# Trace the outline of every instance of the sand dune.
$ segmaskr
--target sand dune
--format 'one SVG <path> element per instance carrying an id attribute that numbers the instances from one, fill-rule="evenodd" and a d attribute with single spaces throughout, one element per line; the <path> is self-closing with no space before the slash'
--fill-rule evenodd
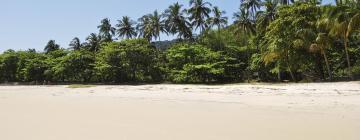
<path id="1" fill-rule="evenodd" d="M 239 84 L 215 86 L 199 85 L 168 85 L 164 84 L 156 85 L 128 86 L 97 86 L 89 88 L 83 88 L 73 89 L 66 86 L 0 86 L 0 140 L 360 140 L 360 82 L 341 82 L 336 83 L 286 84 Z"/>

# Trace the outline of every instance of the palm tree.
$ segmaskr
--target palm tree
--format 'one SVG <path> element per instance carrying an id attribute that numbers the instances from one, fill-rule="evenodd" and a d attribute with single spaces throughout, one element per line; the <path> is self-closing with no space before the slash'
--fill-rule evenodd
<path id="1" fill-rule="evenodd" d="M 137 35 L 136 28 L 132 26 L 136 23 L 135 22 L 131 20 L 128 16 L 123 16 L 122 20 L 118 20 L 118 21 L 120 23 L 115 26 L 119 28 L 116 31 L 120 38 L 121 37 L 126 37 L 126 39 L 133 38 L 131 37 L 136 37 Z"/>
<path id="2" fill-rule="evenodd" d="M 163 16 L 165 19 L 165 24 L 167 32 L 173 35 L 178 34 L 178 37 L 181 38 L 181 37 L 188 38 L 192 36 L 191 28 L 190 25 L 191 27 L 190 21 L 189 23 L 184 15 L 185 11 L 186 12 L 185 8 L 183 11 L 182 8 L 183 5 L 181 5 L 177 2 L 176 4 L 170 5 L 168 9 L 166 9 L 163 15 Z"/>
<path id="3" fill-rule="evenodd" d="M 290 4 L 295 2 L 295 0 L 275 0 L 273 1 L 277 4 L 284 5 L 290 5 Z"/>
<path id="4" fill-rule="evenodd" d="M 161 14 L 160 16 L 157 10 L 155 10 L 153 14 L 150 14 L 150 26 L 152 30 L 151 33 L 153 38 L 154 37 L 156 40 L 158 37 L 160 41 L 160 33 L 163 32 L 167 33 L 166 30 L 165 24 L 164 19 L 163 21 Z"/>
<path id="5" fill-rule="evenodd" d="M 87 49 L 92 52 L 96 52 L 100 50 L 101 44 L 101 36 L 98 35 L 94 33 L 91 33 L 86 39 L 87 42 L 83 45 L 87 47 L 85 48 L 89 48 Z"/>
<path id="6" fill-rule="evenodd" d="M 246 35 L 250 35 L 255 34 L 255 21 L 254 21 L 249 13 L 249 11 L 242 7 L 240 7 L 240 12 L 234 13 L 233 19 L 234 17 L 235 21 L 234 23 L 235 27 L 235 34 L 240 35 L 241 33 L 245 33 Z M 247 44 L 246 46 L 247 46 L 246 56 L 250 61 L 250 54 L 249 49 Z M 247 77 L 249 83 L 250 74 L 250 71 L 247 71 Z"/>
<path id="7" fill-rule="evenodd" d="M 227 13 L 225 11 L 221 11 L 218 7 L 215 6 L 212 11 L 213 11 L 214 15 L 214 16 L 209 18 L 208 20 L 209 24 L 211 27 L 216 26 L 217 26 L 218 30 L 219 30 L 227 25 L 227 22 L 228 18 L 223 16 L 223 15 Z"/>
<path id="8" fill-rule="evenodd" d="M 207 18 L 211 17 L 210 16 L 211 10 L 208 6 L 212 6 L 211 3 L 207 2 L 203 2 L 203 0 L 190 0 L 190 4 L 191 8 L 188 11 L 188 12 L 190 15 L 189 19 L 190 19 L 192 26 L 196 28 L 195 29 L 196 31 L 199 27 L 200 29 L 200 33 L 208 28 L 208 26 L 206 23 Z"/>
<path id="9" fill-rule="evenodd" d="M 274 20 L 275 20 L 276 10 L 276 3 L 275 3 L 271 0 L 266 0 L 264 4 L 265 8 L 265 11 L 259 11 L 258 13 L 257 20 L 258 26 L 259 24 L 261 28 L 265 29 L 270 23 L 271 22 Z"/>
<path id="10" fill-rule="evenodd" d="M 101 21 L 101 25 L 98 26 L 99 30 L 99 34 L 102 38 L 103 39 L 102 41 L 106 42 L 110 42 L 112 41 L 112 37 L 115 33 L 116 29 L 115 28 L 111 26 L 110 20 L 107 18 L 106 18 Z"/>
<path id="11" fill-rule="evenodd" d="M 360 25 L 360 10 L 356 8 L 348 7 L 350 6 L 338 6 L 331 12 L 334 12 L 330 15 L 335 21 L 335 23 L 331 31 L 331 34 L 334 35 L 342 37 L 344 46 L 347 64 L 348 68 L 349 76 L 353 79 L 352 69 L 351 66 L 350 59 L 348 51 L 348 44 L 350 35 L 352 34 L 354 30 L 359 29 Z"/>
<path id="12" fill-rule="evenodd" d="M 245 8 L 251 12 L 251 15 L 255 18 L 257 10 L 260 9 L 262 2 L 261 4 L 261 0 L 242 0 L 242 2 L 241 7 L 244 8 Z"/>
<path id="13" fill-rule="evenodd" d="M 50 40 L 45 47 L 44 50 L 46 53 L 50 53 L 51 52 L 59 49 L 61 47 L 57 44 L 56 44 L 55 40 Z"/>
<path id="14" fill-rule="evenodd" d="M 255 21 L 253 20 L 252 19 L 248 11 L 242 8 L 240 8 L 240 12 L 235 13 L 233 17 L 235 20 L 234 24 L 236 27 L 235 33 L 239 33 L 243 32 L 249 35 L 254 34 L 255 34 Z"/>
<path id="15" fill-rule="evenodd" d="M 159 38 L 160 41 L 160 33 L 163 32 L 167 33 L 166 31 L 165 22 L 166 21 L 162 20 L 162 16 L 158 14 L 157 9 L 153 14 L 149 14 L 142 17 L 138 20 L 139 22 L 137 29 L 138 29 L 140 33 L 139 35 L 151 41 L 152 38 L 156 38 L 155 39 Z"/>
<path id="16" fill-rule="evenodd" d="M 80 50 L 82 46 L 79 38 L 77 37 L 76 37 L 70 42 L 69 47 L 70 45 L 72 49 L 76 50 Z"/>
<path id="17" fill-rule="evenodd" d="M 320 52 L 320 54 L 322 54 L 325 61 L 325 62 L 327 69 L 327 70 L 329 77 L 330 81 L 332 78 L 332 74 L 329 63 L 327 56 L 326 49 L 326 47 L 330 45 L 331 40 L 329 38 L 326 33 L 319 33 L 316 39 L 315 43 L 311 44 L 310 49 L 313 52 Z"/>
<path id="18" fill-rule="evenodd" d="M 150 32 L 151 32 L 150 16 L 149 15 L 146 15 L 142 16 L 142 17 L 138 19 L 138 23 L 136 29 L 137 29 L 139 33 L 139 37 L 141 37 L 147 39 L 149 41 L 151 40 L 151 36 L 152 37 Z"/>

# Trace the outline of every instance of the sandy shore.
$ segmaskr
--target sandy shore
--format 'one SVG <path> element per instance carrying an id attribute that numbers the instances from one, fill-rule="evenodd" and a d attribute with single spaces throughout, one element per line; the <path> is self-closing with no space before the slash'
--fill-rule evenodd
<path id="1" fill-rule="evenodd" d="M 336 83 L 286 84 L 240 84 L 216 86 L 196 85 L 154 85 L 132 86 L 99 86 L 88 88 L 71 89 L 66 86 L 0 86 L 0 140 L 360 140 L 360 82 L 341 82 Z"/>

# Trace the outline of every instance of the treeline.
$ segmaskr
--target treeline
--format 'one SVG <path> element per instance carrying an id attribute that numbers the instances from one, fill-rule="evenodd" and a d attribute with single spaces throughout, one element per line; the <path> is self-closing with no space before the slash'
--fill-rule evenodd
<path id="1" fill-rule="evenodd" d="M 34 82 L 40 84 L 45 84 L 61 82 L 99 82 L 103 83 L 162 82 L 167 81 L 177 83 L 216 83 L 254 81 L 328 81 L 342 79 L 355 79 L 360 77 L 360 1 L 337 1 L 337 6 L 325 5 L 319 5 L 318 1 L 305 1 L 301 2 L 246 0 L 242 1 L 238 12 L 234 13 L 235 22 L 228 25 L 227 18 L 219 8 L 201 0 L 190 0 L 190 8 L 186 9 L 178 3 L 173 4 L 161 14 L 156 11 L 140 18 L 137 23 L 126 16 L 113 28 L 109 19 L 104 19 L 98 27 L 99 34 L 92 33 L 83 43 L 79 38 L 75 38 L 70 42 L 69 49 L 62 48 L 51 39 L 45 47 L 44 52 L 38 52 L 33 49 L 22 51 L 9 50 L 0 55 L 0 82 Z M 150 41 L 160 39 L 160 33 L 172 34 L 178 37 L 164 48 L 164 43 L 159 50 L 159 42 Z M 193 34 L 197 30 L 201 30 L 199 35 Z"/>

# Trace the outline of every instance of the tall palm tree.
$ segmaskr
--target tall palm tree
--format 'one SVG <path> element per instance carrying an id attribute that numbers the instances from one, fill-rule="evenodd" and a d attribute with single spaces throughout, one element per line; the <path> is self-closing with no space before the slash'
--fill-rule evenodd
<path id="1" fill-rule="evenodd" d="M 251 15 L 255 18 L 257 10 L 260 9 L 262 3 L 261 0 L 242 0 L 242 1 L 241 7 L 244 8 L 245 8 L 251 12 Z"/>
<path id="2" fill-rule="evenodd" d="M 154 37 L 156 41 L 157 37 L 160 41 L 160 33 L 163 32 L 167 33 L 166 30 L 165 24 L 164 19 L 163 21 L 161 14 L 160 16 L 157 10 L 155 10 L 153 14 L 150 14 L 150 26 L 152 30 L 151 32 L 153 39 Z"/>
<path id="3" fill-rule="evenodd" d="M 329 63 L 326 51 L 326 47 L 330 45 L 329 41 L 330 43 L 331 41 L 329 37 L 328 37 L 326 33 L 319 33 L 315 41 L 315 43 L 311 44 L 310 49 L 311 51 L 316 52 L 320 52 L 320 54 L 322 54 L 325 61 L 325 62 L 327 69 L 327 70 L 329 77 L 330 81 L 332 78 L 332 74 Z"/>
<path id="4" fill-rule="evenodd" d="M 101 20 L 101 24 L 98 26 L 99 30 L 99 34 L 102 38 L 103 40 L 101 41 L 107 42 L 111 42 L 112 40 L 112 36 L 116 34 L 115 33 L 116 29 L 113 27 L 112 26 L 109 19 L 108 18 L 104 18 L 106 19 Z"/>
<path id="5" fill-rule="evenodd" d="M 190 6 L 191 6 L 189 10 L 188 9 L 188 14 L 190 14 L 190 16 L 189 18 L 192 23 L 193 28 L 194 26 L 196 31 L 199 27 L 200 29 L 200 33 L 208 28 L 208 26 L 206 23 L 207 18 L 211 17 L 210 16 L 211 10 L 212 9 L 207 6 L 212 6 L 212 4 L 208 2 L 204 2 L 203 0 L 190 0 Z"/>
<path id="6" fill-rule="evenodd" d="M 57 44 L 56 44 L 55 40 L 50 40 L 47 44 L 44 49 L 45 52 L 48 53 L 59 49 L 61 47 Z"/>
<path id="7" fill-rule="evenodd" d="M 149 40 L 150 42 L 152 38 L 161 40 L 160 39 L 160 33 L 163 32 L 167 33 L 166 31 L 165 22 L 162 18 L 162 17 L 156 10 L 153 14 L 149 14 L 142 17 L 137 21 L 139 22 L 137 28 L 138 29 L 140 34 L 138 35 Z"/>
<path id="8" fill-rule="evenodd" d="M 256 19 L 259 26 L 260 27 L 264 29 L 274 20 L 275 20 L 276 10 L 276 3 L 275 3 L 271 0 L 267 0 L 264 2 L 265 10 L 263 11 L 259 11 L 258 14 L 257 19 Z"/>
<path id="9" fill-rule="evenodd" d="M 350 58 L 348 51 L 348 44 L 350 35 L 352 34 L 354 30 L 356 30 L 360 28 L 360 10 L 356 8 L 343 5 L 342 6 L 338 6 L 331 12 L 334 12 L 330 15 L 335 21 L 335 23 L 331 31 L 331 34 L 334 35 L 342 37 L 344 46 L 347 64 L 348 68 L 349 76 L 353 79 L 352 69 L 351 65 Z"/>
<path id="10" fill-rule="evenodd" d="M 151 34 L 151 30 L 150 17 L 149 15 L 146 15 L 142 16 L 142 17 L 138 19 L 138 23 L 136 29 L 137 29 L 139 33 L 139 37 L 141 37 L 147 39 L 149 41 L 150 41 L 152 36 Z"/>
<path id="11" fill-rule="evenodd" d="M 282 5 L 290 5 L 290 4 L 295 2 L 295 0 L 274 0 L 275 3 Z"/>
<path id="12" fill-rule="evenodd" d="M 235 29 L 235 34 L 240 35 L 241 33 L 245 33 L 247 35 L 252 35 L 256 33 L 255 26 L 255 20 L 253 20 L 253 17 L 249 14 L 249 10 L 246 9 L 242 7 L 240 7 L 240 11 L 236 13 L 235 12 L 233 17 L 235 20 L 234 24 L 236 28 Z M 246 56 L 250 61 L 250 54 L 249 49 L 247 44 L 246 46 L 247 46 Z M 249 83 L 250 74 L 250 71 L 247 70 L 247 77 Z"/>
<path id="13" fill-rule="evenodd" d="M 88 50 L 92 52 L 96 52 L 100 50 L 101 44 L 101 40 L 102 40 L 100 35 L 94 34 L 96 33 L 91 33 L 86 39 L 87 42 L 86 42 L 84 46 L 87 46 L 85 47 L 89 49 Z"/>
<path id="14" fill-rule="evenodd" d="M 168 9 L 166 9 L 163 15 L 165 19 L 165 24 L 167 32 L 173 35 L 178 34 L 178 37 L 181 38 L 181 37 L 188 38 L 192 36 L 191 27 L 190 27 L 191 25 L 189 21 L 187 21 L 186 16 L 185 18 L 184 13 L 186 12 L 185 8 L 183 11 L 182 8 L 183 5 L 180 5 L 178 2 L 174 4 L 169 6 Z"/>
<path id="15" fill-rule="evenodd" d="M 119 23 L 115 26 L 119 28 L 116 31 L 119 36 L 119 37 L 124 38 L 122 37 L 126 37 L 126 39 L 133 38 L 131 37 L 136 37 L 137 35 L 136 28 L 134 26 L 135 22 L 131 20 L 128 16 L 123 16 L 122 20 L 118 20 Z"/>
<path id="16" fill-rule="evenodd" d="M 77 37 L 76 37 L 70 42 L 69 47 L 70 45 L 72 49 L 76 50 L 80 50 L 82 46 L 79 38 Z"/>
<path id="17" fill-rule="evenodd" d="M 240 8 L 240 11 L 234 14 L 233 18 L 235 19 L 234 26 L 235 24 L 236 28 L 235 33 L 239 33 L 243 32 L 249 35 L 254 34 L 255 34 L 256 30 L 255 29 L 255 22 L 252 18 L 247 10 L 243 8 Z"/>
<path id="18" fill-rule="evenodd" d="M 209 24 L 211 27 L 216 26 L 217 26 L 218 31 L 219 30 L 227 25 L 227 22 L 228 18 L 222 15 L 226 14 L 226 12 L 225 11 L 221 11 L 217 6 L 215 6 L 212 11 L 213 11 L 214 16 L 209 18 L 208 20 Z"/>

